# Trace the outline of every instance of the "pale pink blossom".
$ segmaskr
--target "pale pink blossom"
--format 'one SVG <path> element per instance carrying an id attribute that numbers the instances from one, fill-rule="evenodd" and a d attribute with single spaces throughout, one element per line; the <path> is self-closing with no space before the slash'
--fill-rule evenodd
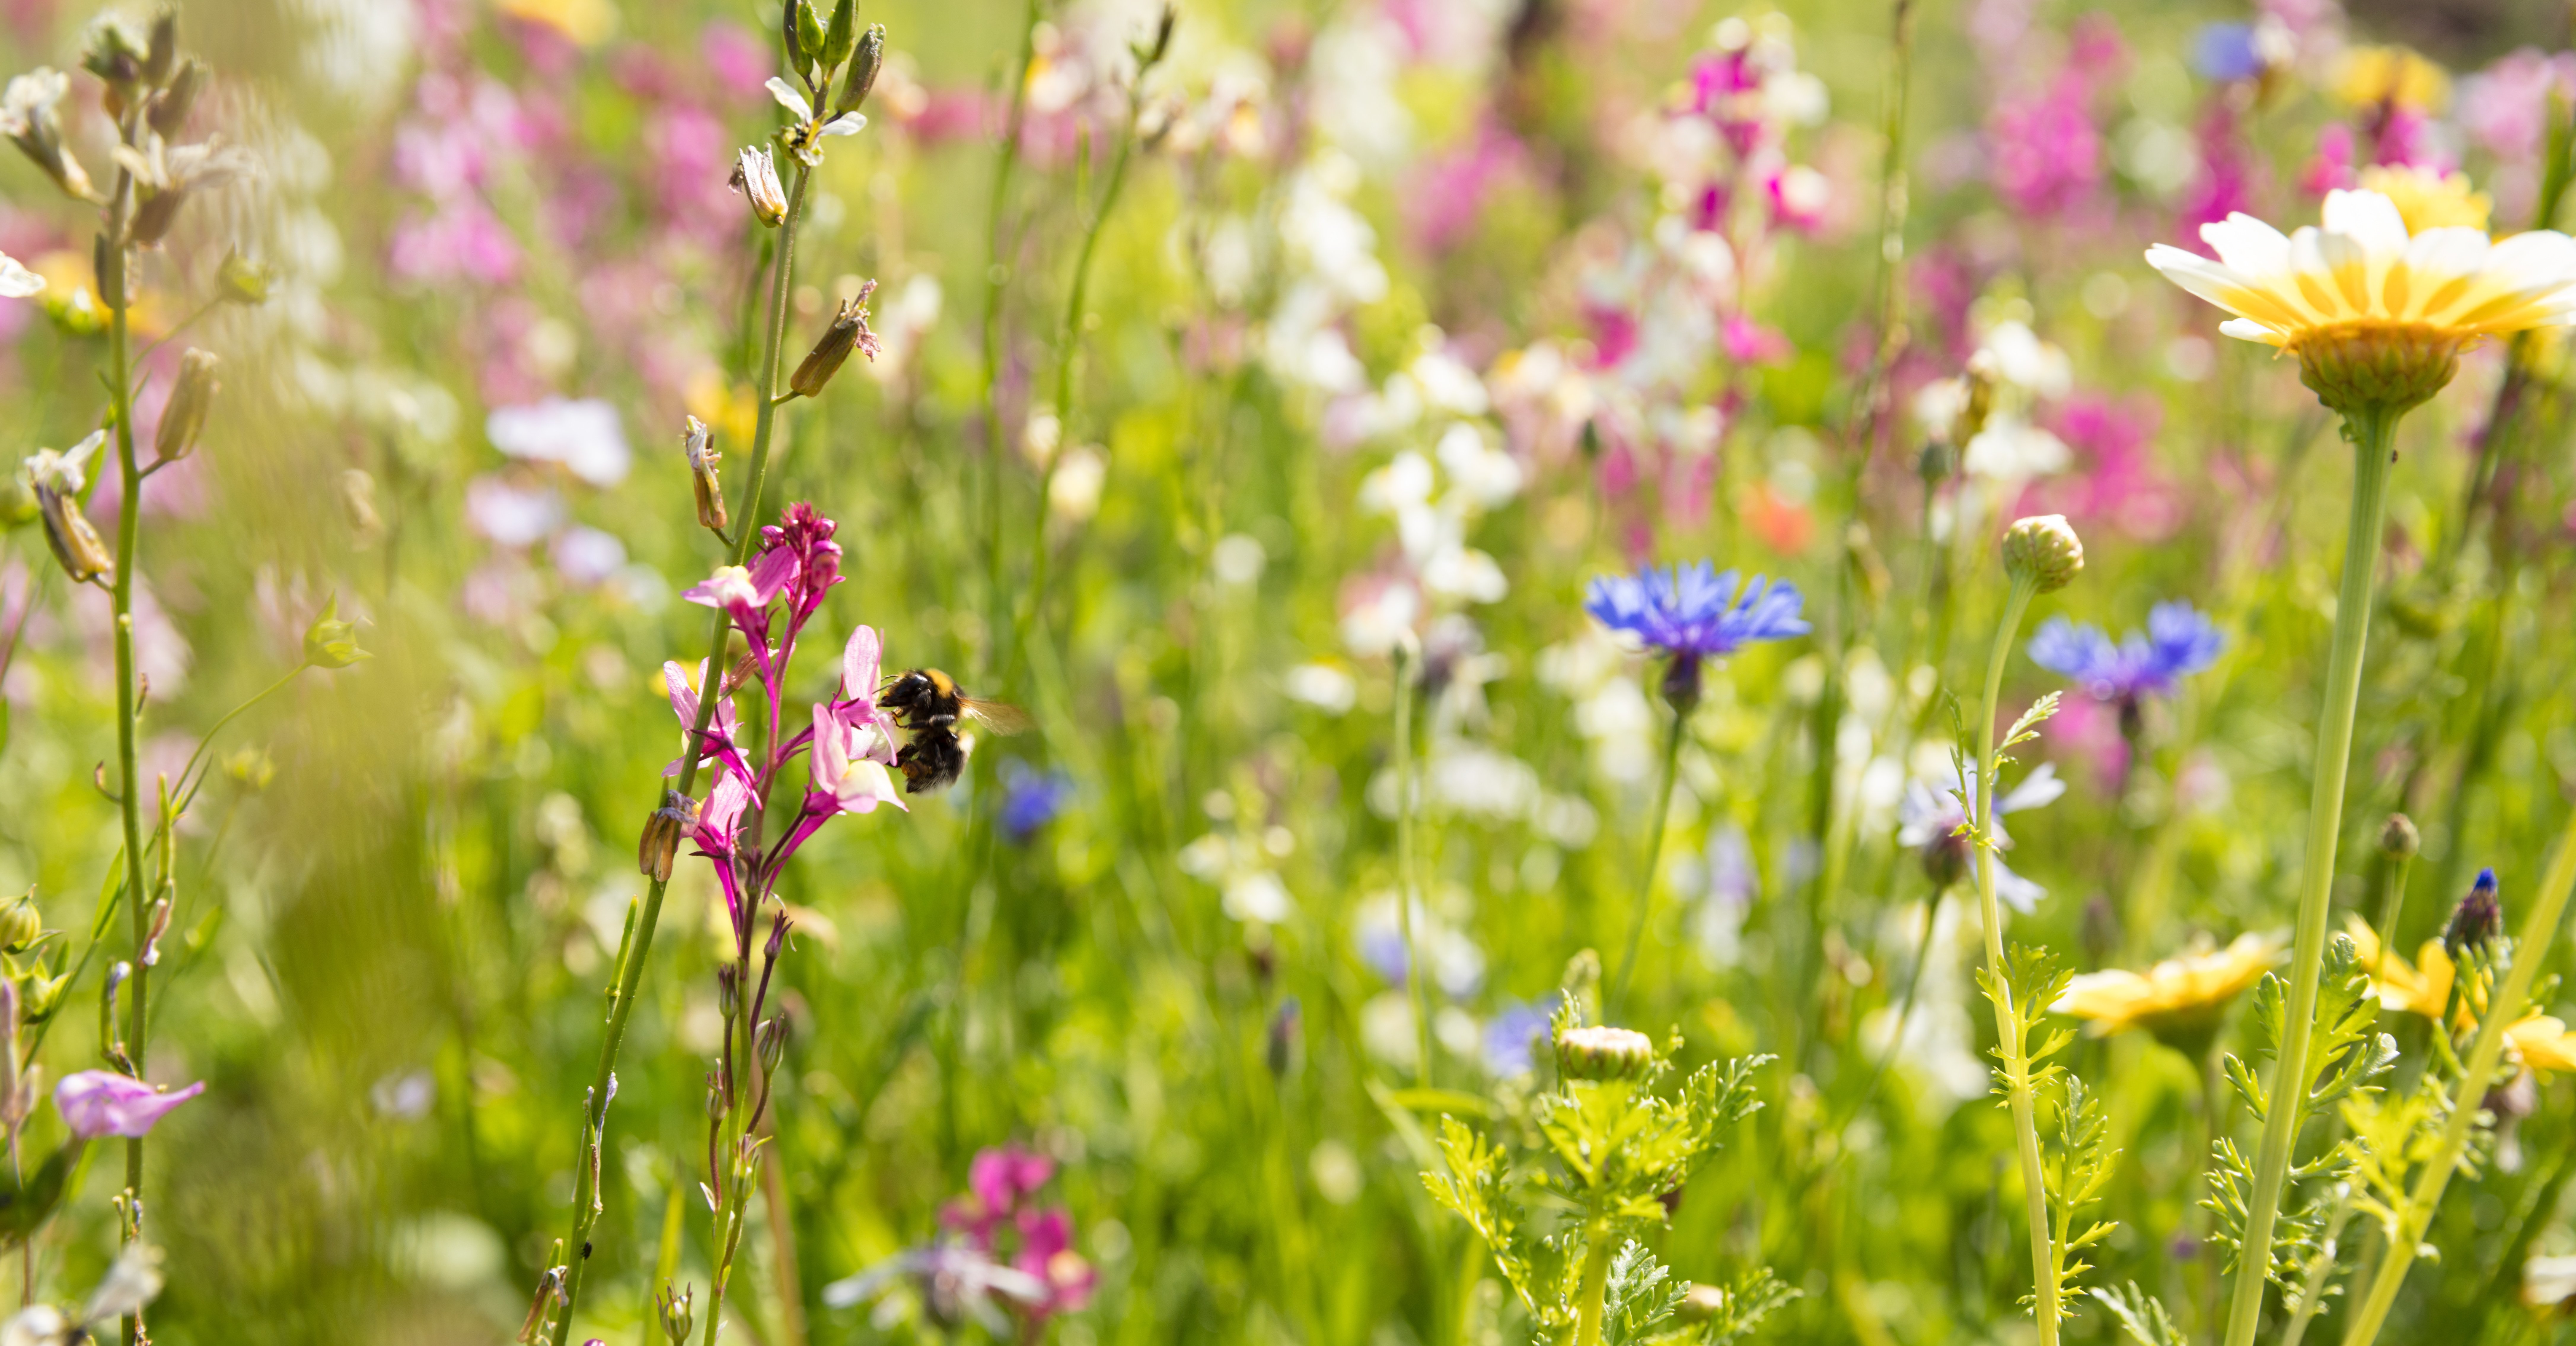
<path id="1" fill-rule="evenodd" d="M 202 1081 L 165 1093 L 142 1081 L 109 1071 L 87 1070 L 66 1076 L 55 1089 L 55 1103 L 73 1134 L 87 1141 L 109 1137 L 139 1138 L 149 1133 L 164 1115 L 205 1091 Z"/>

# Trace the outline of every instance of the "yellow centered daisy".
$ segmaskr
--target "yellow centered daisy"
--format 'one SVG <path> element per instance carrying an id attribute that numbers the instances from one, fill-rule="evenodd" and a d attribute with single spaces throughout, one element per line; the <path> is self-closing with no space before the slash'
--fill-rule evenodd
<path id="1" fill-rule="evenodd" d="M 2459 227 L 2483 230 L 2487 227 L 2493 206 L 2489 195 L 2474 190 L 2465 174 L 2455 171 L 2445 174 L 2421 166 L 2372 166 L 2359 173 L 2359 186 L 2389 197 L 2411 235 L 2420 235 L 2436 228 Z"/>
<path id="2" fill-rule="evenodd" d="M 2224 949 L 2160 961 L 2145 973 L 2115 969 L 2074 976 L 2053 1010 L 2087 1020 L 2091 1032 L 2100 1036 L 2140 1027 L 2175 1045 L 2211 1029 L 2226 1006 L 2281 959 L 2282 943 L 2276 936 L 2244 934 Z"/>
<path id="3" fill-rule="evenodd" d="M 2202 239 L 2219 254 L 2215 261 L 2171 245 L 2152 246 L 2146 260 L 2175 283 L 2236 315 L 2219 329 L 2228 335 L 2273 346 L 2300 357 L 2303 382 L 2336 412 L 2403 411 L 2431 398 L 2456 372 L 2458 352 L 2480 338 L 2576 322 L 2576 241 L 2554 231 L 2531 231 L 2494 242 L 2475 227 L 2438 227 L 2411 234 L 2397 204 L 2379 191 L 2330 192 L 2318 227 L 2302 227 L 2290 236 L 2242 212 L 2203 227 Z"/>

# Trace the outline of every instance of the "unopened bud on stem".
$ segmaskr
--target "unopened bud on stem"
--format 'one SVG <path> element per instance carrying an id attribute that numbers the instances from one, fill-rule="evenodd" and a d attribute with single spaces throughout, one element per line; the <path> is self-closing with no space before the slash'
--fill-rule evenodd
<path id="1" fill-rule="evenodd" d="M 882 68 L 886 34 L 882 24 L 871 24 L 858 41 L 840 99 L 835 109 L 836 116 L 861 110 Z"/>
<path id="2" fill-rule="evenodd" d="M 691 478 L 698 522 L 704 527 L 721 535 L 726 531 L 729 520 L 716 467 L 723 456 L 712 448 L 710 429 L 693 415 L 686 418 L 684 434 L 684 453 Z"/>
<path id="3" fill-rule="evenodd" d="M 322 669 L 341 669 L 373 656 L 356 645 L 354 625 L 336 617 L 336 594 L 326 601 L 325 608 L 308 630 L 304 642 L 304 656 L 308 664 Z"/>
<path id="4" fill-rule="evenodd" d="M 2083 568 L 2083 552 L 2080 540 L 2063 515 L 2030 516 L 2014 522 L 2003 541 L 2003 559 L 2007 574 L 2016 580 L 2028 579 L 2039 594 L 2064 588 Z"/>
<path id="5" fill-rule="evenodd" d="M 695 826 L 698 808 L 695 801 L 675 790 L 667 790 L 663 805 L 649 815 L 639 846 L 639 871 L 658 883 L 668 883 L 677 847 L 683 836 Z"/>
<path id="6" fill-rule="evenodd" d="M 27 893 L 8 899 L 6 906 L 0 906 L 0 950 L 10 954 L 23 953 L 37 942 L 43 935 L 41 913 L 33 901 L 31 888 Z"/>
<path id="7" fill-rule="evenodd" d="M 729 180 L 729 187 L 746 197 L 756 218 L 766 226 L 776 227 L 783 223 L 788 212 L 787 197 L 777 173 L 773 156 L 767 145 L 746 146 L 739 151 L 736 166 Z"/>
<path id="8" fill-rule="evenodd" d="M 863 351 L 872 362 L 881 348 L 869 326 L 867 304 L 876 284 L 872 279 L 863 284 L 857 296 L 841 304 L 830 327 L 790 377 L 791 393 L 809 398 L 819 394 L 854 350 Z"/>
<path id="9" fill-rule="evenodd" d="M 2383 827 L 2379 843 L 2382 853 L 2393 859 L 2408 859 L 2420 852 L 2420 835 L 2416 826 L 2406 814 L 2399 812 L 2389 815 Z"/>
<path id="10" fill-rule="evenodd" d="M 193 347 L 184 354 L 177 380 L 155 433 L 155 453 L 159 462 L 173 462 L 185 458 L 198 444 L 220 385 L 217 376 L 221 361 L 214 353 Z"/>
<path id="11" fill-rule="evenodd" d="M 760 1024 L 755 1033 L 755 1052 L 764 1077 L 774 1073 L 783 1057 L 789 1033 L 788 1019 L 782 1014 L 772 1017 Z"/>
<path id="12" fill-rule="evenodd" d="M 2456 907 L 2443 937 L 2444 948 L 2455 958 L 2467 951 L 2482 949 L 2494 940 L 2501 930 L 2502 920 L 2497 881 L 2493 869 L 2480 870 L 2470 891 Z"/>
<path id="13" fill-rule="evenodd" d="M 1644 1034 L 1631 1030 L 1606 1026 L 1569 1027 L 1556 1038 L 1555 1049 L 1559 1073 L 1567 1079 L 1603 1081 L 1631 1079 L 1643 1074 L 1655 1058 L 1652 1043 Z"/>

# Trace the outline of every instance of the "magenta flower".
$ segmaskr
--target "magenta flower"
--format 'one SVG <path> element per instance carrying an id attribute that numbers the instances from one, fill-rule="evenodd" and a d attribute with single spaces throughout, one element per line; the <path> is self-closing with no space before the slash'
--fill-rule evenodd
<path id="1" fill-rule="evenodd" d="M 206 1090 L 201 1081 L 176 1091 L 162 1092 L 142 1081 L 109 1071 L 86 1070 L 66 1076 L 55 1089 L 55 1103 L 74 1135 L 89 1141 L 111 1136 L 137 1138 L 146 1135 L 163 1116 Z"/>
<path id="2" fill-rule="evenodd" d="M 729 697 L 720 695 L 699 754 L 700 765 L 713 761 L 721 762 L 734 773 L 746 778 L 752 775 L 735 746 L 739 733 L 739 717 Z M 677 661 L 665 661 L 663 670 L 668 699 L 685 732 L 695 729 L 701 696 Z M 666 765 L 664 776 L 681 775 L 688 747 L 683 745 L 684 756 Z M 704 661 L 700 663 L 700 681 L 706 677 Z"/>
<path id="3" fill-rule="evenodd" d="M 2091 83 L 2069 70 L 2038 95 L 2006 99 L 1994 108 L 1987 125 L 1992 181 L 1998 195 L 2019 213 L 2039 219 L 2063 216 L 2091 199 L 2104 177 L 2105 149 L 2090 112 Z"/>
<path id="4" fill-rule="evenodd" d="M 818 826 L 822 818 L 844 813 L 867 814 L 883 801 L 907 810 L 887 768 L 895 752 L 892 743 L 871 725 L 849 723 L 831 706 L 819 703 L 813 706 L 813 736 L 810 760 L 813 788 L 805 807 Z"/>

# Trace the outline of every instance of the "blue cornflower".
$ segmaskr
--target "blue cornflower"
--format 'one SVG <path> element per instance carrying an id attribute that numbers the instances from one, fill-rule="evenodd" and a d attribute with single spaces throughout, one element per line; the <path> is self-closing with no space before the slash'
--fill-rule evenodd
<path id="1" fill-rule="evenodd" d="M 2182 678 L 2209 668 L 2224 647 L 2226 637 L 2208 617 L 2196 611 L 2186 600 L 2159 604 L 2151 611 L 2145 634 L 2133 631 L 2117 645 L 2099 628 L 2054 617 L 2035 634 L 2027 650 L 2034 663 L 2072 679 L 2082 693 L 2096 700 L 2117 703 L 2128 713 L 2143 696 L 2172 694 Z"/>
<path id="2" fill-rule="evenodd" d="M 1024 843 L 1061 814 L 1073 795 L 1073 784 L 1063 773 L 1055 771 L 1037 772 L 1015 761 L 1005 771 L 1004 796 L 998 814 L 999 823 L 1006 836 L 1015 843 Z"/>
<path id="3" fill-rule="evenodd" d="M 1557 997 L 1551 995 L 1536 1002 L 1515 1002 L 1500 1010 L 1485 1026 L 1481 1054 L 1488 1073 L 1499 1078 L 1527 1074 L 1533 1067 L 1534 1044 L 1549 1038 Z"/>
<path id="4" fill-rule="evenodd" d="M 2243 23 L 2216 22 L 2203 25 L 2195 36 L 2193 66 L 2205 78 L 2221 83 L 2249 79 L 2262 74 L 2266 64 L 2253 26 Z"/>
<path id="5" fill-rule="evenodd" d="M 1663 570 L 1648 567 L 1635 575 L 1598 576 L 1587 589 L 1585 611 L 1612 630 L 1625 632 L 1674 658 L 1665 682 L 1666 698 L 1685 710 L 1697 700 L 1700 661 L 1731 656 L 1748 644 L 1806 634 L 1811 627 L 1801 616 L 1803 597 L 1794 585 L 1757 576 L 1739 586 L 1738 571 L 1717 572 L 1704 560 Z"/>

